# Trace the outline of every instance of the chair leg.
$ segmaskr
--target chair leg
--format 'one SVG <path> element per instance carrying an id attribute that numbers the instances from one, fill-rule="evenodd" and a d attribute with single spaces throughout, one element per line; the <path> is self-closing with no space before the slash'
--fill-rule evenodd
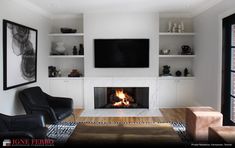
<path id="1" fill-rule="evenodd" d="M 72 113 L 73 119 L 74 117 L 74 122 L 76 122 L 76 117 L 74 113 Z"/>

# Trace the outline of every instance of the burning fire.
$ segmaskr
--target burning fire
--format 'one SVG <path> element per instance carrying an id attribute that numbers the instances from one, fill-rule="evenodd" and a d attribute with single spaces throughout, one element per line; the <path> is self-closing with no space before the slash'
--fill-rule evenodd
<path id="1" fill-rule="evenodd" d="M 130 102 L 133 102 L 133 98 L 126 93 L 123 92 L 123 89 L 116 89 L 115 92 L 116 97 L 118 97 L 120 101 L 119 102 L 115 102 L 113 105 L 113 106 L 118 107 L 123 106 L 127 107 L 130 106 Z"/>

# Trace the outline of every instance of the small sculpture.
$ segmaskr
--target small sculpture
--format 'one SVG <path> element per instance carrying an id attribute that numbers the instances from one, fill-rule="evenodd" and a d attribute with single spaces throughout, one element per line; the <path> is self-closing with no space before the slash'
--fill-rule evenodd
<path id="1" fill-rule="evenodd" d="M 168 30 L 166 31 L 176 33 L 181 33 L 185 31 L 184 22 L 182 21 L 168 21 Z"/>
<path id="2" fill-rule="evenodd" d="M 170 20 L 168 23 L 168 32 L 172 32 L 172 22 Z"/>
<path id="3" fill-rule="evenodd" d="M 180 23 L 178 26 L 178 33 L 182 33 L 183 31 L 182 32 L 182 27 Z"/>
<path id="4" fill-rule="evenodd" d="M 181 54 L 184 55 L 192 55 L 193 53 L 193 52 L 190 46 L 186 45 L 182 45 L 181 48 L 182 50 Z"/>
<path id="5" fill-rule="evenodd" d="M 52 66 L 50 66 L 48 67 L 49 77 L 56 77 L 57 76 L 57 72 L 56 67 Z"/>
<path id="6" fill-rule="evenodd" d="M 174 32 L 174 33 L 178 31 L 177 29 L 178 29 L 177 23 L 174 23 L 172 28 L 172 32 Z"/>
<path id="7" fill-rule="evenodd" d="M 179 71 L 176 71 L 175 75 L 178 77 L 180 77 L 182 75 L 181 71 L 177 70 Z"/>
<path id="8" fill-rule="evenodd" d="M 77 55 L 78 54 L 77 49 L 77 47 L 75 45 L 73 48 L 73 55 Z"/>
<path id="9" fill-rule="evenodd" d="M 163 76 L 171 76 L 170 71 L 170 67 L 171 66 L 165 65 L 163 67 Z"/>
<path id="10" fill-rule="evenodd" d="M 84 49 L 83 44 L 80 44 L 79 47 L 79 55 L 84 55 Z"/>
<path id="11" fill-rule="evenodd" d="M 184 22 L 182 20 L 180 24 L 181 24 L 181 32 L 184 32 L 184 28 L 185 30 L 184 26 Z"/>
<path id="12" fill-rule="evenodd" d="M 189 74 L 189 72 L 187 68 L 185 68 L 184 71 L 184 75 L 186 78 Z"/>
<path id="13" fill-rule="evenodd" d="M 81 76 L 80 72 L 76 69 L 71 70 L 73 71 L 67 76 L 70 77 L 80 77 Z"/>

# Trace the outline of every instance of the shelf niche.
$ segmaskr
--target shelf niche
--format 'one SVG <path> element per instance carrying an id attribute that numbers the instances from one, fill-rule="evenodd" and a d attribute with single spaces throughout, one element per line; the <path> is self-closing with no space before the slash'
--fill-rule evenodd
<path id="1" fill-rule="evenodd" d="M 180 17 L 160 17 L 159 28 L 160 33 L 159 34 L 159 56 L 158 54 L 159 60 L 159 78 L 163 78 L 161 76 L 163 72 L 163 66 L 166 65 L 170 66 L 170 71 L 173 77 L 172 76 L 173 79 L 178 78 L 178 79 L 182 78 L 186 78 L 187 80 L 187 77 L 175 77 L 174 78 L 176 71 L 180 71 L 182 75 L 183 76 L 184 76 L 184 69 L 187 68 L 192 77 L 194 77 L 193 68 L 193 62 L 196 55 L 182 55 L 182 51 L 181 47 L 184 45 L 187 45 L 194 49 L 193 42 L 193 38 L 195 34 L 193 28 L 193 22 L 192 18 L 184 17 L 186 18 Z M 179 25 L 182 21 L 184 25 L 184 32 L 168 32 L 169 24 L 170 20 L 173 25 L 175 22 Z M 169 55 L 162 55 L 160 54 L 160 50 L 164 50 L 165 49 L 169 49 L 170 51 Z"/>
<path id="2" fill-rule="evenodd" d="M 84 55 L 73 55 L 73 49 L 75 45 L 77 47 L 77 51 L 79 54 L 80 44 L 82 44 L 84 48 L 83 17 L 82 13 L 81 15 L 71 16 L 60 16 L 53 18 L 52 23 L 52 29 L 50 34 L 47 35 L 49 36 L 51 43 L 51 48 L 48 57 L 50 60 L 50 64 L 47 66 L 55 66 L 57 70 L 60 70 L 61 72 L 61 78 L 67 78 L 65 77 L 72 78 L 68 76 L 73 69 L 77 69 L 81 74 L 83 78 L 84 76 Z M 64 44 L 65 50 L 66 48 L 64 55 L 58 55 L 53 53 L 52 51 L 54 51 L 56 46 L 57 41 L 58 42 L 63 42 Z M 76 29 L 78 31 L 75 33 L 61 33 L 61 28 L 64 28 L 63 27 Z M 60 77 L 56 77 L 56 78 L 60 78 Z"/>

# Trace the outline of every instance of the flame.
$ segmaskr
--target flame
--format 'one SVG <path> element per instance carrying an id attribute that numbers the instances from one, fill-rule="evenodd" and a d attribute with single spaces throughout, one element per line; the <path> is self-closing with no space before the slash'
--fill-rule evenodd
<path id="1" fill-rule="evenodd" d="M 117 89 L 115 92 L 116 97 L 117 97 L 121 100 L 118 102 L 116 102 L 112 105 L 117 107 L 124 106 L 128 106 L 126 107 L 130 106 L 130 101 L 133 101 L 132 97 L 128 95 L 128 94 L 123 92 L 123 89 Z"/>

